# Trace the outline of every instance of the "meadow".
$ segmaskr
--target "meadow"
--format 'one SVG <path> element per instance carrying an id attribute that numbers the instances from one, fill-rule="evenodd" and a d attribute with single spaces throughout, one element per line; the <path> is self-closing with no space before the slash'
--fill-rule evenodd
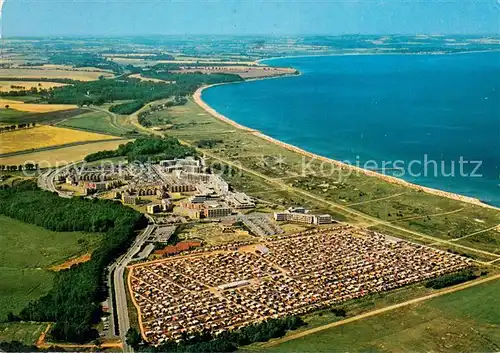
<path id="1" fill-rule="evenodd" d="M 0 108 L 0 124 L 10 125 L 17 124 L 50 124 L 52 125 L 75 116 L 88 112 L 88 109 L 83 108 L 50 112 L 45 113 L 29 112 L 24 112 L 12 109 Z"/>
<path id="2" fill-rule="evenodd" d="M 97 80 L 100 76 L 111 77 L 113 75 L 107 72 L 93 70 L 83 70 L 69 69 L 47 68 L 43 68 L 30 69 L 18 68 L 0 69 L 0 77 L 5 78 L 25 78 L 29 79 L 44 78 L 49 79 L 58 78 L 85 81 L 90 81 Z"/>
<path id="3" fill-rule="evenodd" d="M 0 216 L 0 227 L 2 231 L 0 235 L 0 284 L 0 321 L 11 311 L 17 314 L 29 302 L 42 296 L 49 291 L 52 286 L 54 274 L 48 268 L 82 252 L 86 252 L 96 247 L 99 240 L 99 234 L 88 234 L 80 232 L 55 232 L 9 218 L 5 216 Z"/>
<path id="4" fill-rule="evenodd" d="M 76 105 L 68 104 L 47 104 L 27 103 L 20 101 L 8 99 L 0 99 L 0 107 L 6 110 L 13 109 L 16 111 L 26 112 L 43 113 L 60 111 L 67 110 L 76 109 L 77 107 Z"/>
<path id="5" fill-rule="evenodd" d="M 115 116 L 111 112 L 97 111 L 93 111 L 88 113 L 77 116 L 70 119 L 66 120 L 59 124 L 59 126 L 64 126 L 77 128 L 97 132 L 101 132 L 120 136 L 131 132 L 131 130 L 124 127 L 118 124 L 119 117 Z"/>
<path id="6" fill-rule="evenodd" d="M 35 344 L 39 338 L 46 328 L 48 324 L 42 323 L 18 322 L 13 323 L 0 323 L 0 341 L 12 341 L 14 340 L 19 341 L 27 345 Z"/>
<path id="7" fill-rule="evenodd" d="M 88 143 L 75 146 L 50 149 L 51 150 L 15 155 L 13 156 L 0 158 L 0 165 L 18 165 L 23 164 L 27 161 L 36 162 L 42 167 L 53 166 L 61 166 L 70 163 L 83 160 L 86 155 L 93 153 L 108 150 L 115 150 L 120 145 L 133 140 L 123 140 L 118 140 Z"/>
<path id="8" fill-rule="evenodd" d="M 4 154 L 21 151 L 28 151 L 36 149 L 74 143 L 92 141 L 98 141 L 114 139 L 115 137 L 111 136 L 57 127 L 44 125 L 33 128 L 24 130 L 21 129 L 10 132 L 4 133 L 0 135 L 1 144 L 0 149 L 0 154 Z"/>
<path id="9" fill-rule="evenodd" d="M 500 280 L 483 284 L 389 312 L 319 332 L 264 349 L 267 352 L 358 352 L 362 351 L 389 352 L 414 351 L 457 352 L 461 351 L 476 352 L 498 351 L 500 344 L 500 298 L 497 294 L 500 289 Z"/>

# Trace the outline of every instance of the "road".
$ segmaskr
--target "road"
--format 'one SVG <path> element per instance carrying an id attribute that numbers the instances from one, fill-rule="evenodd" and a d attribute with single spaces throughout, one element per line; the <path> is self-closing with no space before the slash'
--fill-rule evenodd
<path id="1" fill-rule="evenodd" d="M 451 287 L 429 295 L 417 298 L 393 305 L 365 313 L 343 320 L 324 325 L 314 328 L 293 334 L 293 333 L 280 339 L 268 343 L 262 346 L 265 347 L 269 347 L 278 345 L 282 343 L 300 338 L 306 336 L 335 327 L 340 326 L 363 319 L 395 310 L 407 306 L 411 305 L 434 298 L 451 293 L 463 290 L 477 285 L 500 279 L 500 274 L 496 275 L 492 276 L 461 284 Z"/>
<path id="2" fill-rule="evenodd" d="M 59 174 L 72 167 L 82 162 L 78 161 L 67 165 L 61 168 L 57 169 L 50 169 L 40 174 L 37 180 L 37 185 L 42 189 L 52 192 L 56 192 L 61 197 L 67 198 L 71 198 L 72 194 L 68 192 L 64 192 L 56 189 L 55 184 L 55 179 Z"/>
<path id="3" fill-rule="evenodd" d="M 114 320 L 112 320 L 113 324 L 110 328 L 118 334 L 123 344 L 123 352 L 133 352 L 133 348 L 126 343 L 126 334 L 130 326 L 127 301 L 127 288 L 124 276 L 126 267 L 132 259 L 135 254 L 139 252 L 146 239 L 150 236 L 155 227 L 154 225 L 149 225 L 136 239 L 127 252 L 127 253 L 118 258 L 114 264 L 109 267 L 108 283 L 111 283 L 111 278 L 113 278 L 113 286 L 110 286 L 111 291 L 110 296 L 113 300 L 116 306 L 111 310 L 111 314 L 117 317 L 118 328 L 114 327 Z"/>

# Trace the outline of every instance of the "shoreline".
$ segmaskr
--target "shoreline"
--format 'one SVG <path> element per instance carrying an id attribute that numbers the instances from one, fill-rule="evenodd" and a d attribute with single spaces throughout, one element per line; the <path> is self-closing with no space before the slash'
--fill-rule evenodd
<path id="1" fill-rule="evenodd" d="M 413 53 L 391 52 L 373 52 L 331 53 L 303 55 L 289 55 L 259 59 L 255 61 L 258 65 L 267 65 L 262 62 L 265 61 L 272 61 L 284 59 L 307 58 L 329 57 L 342 56 L 360 56 L 393 55 L 413 55 L 417 56 L 424 55 L 436 56 L 443 55 L 463 55 L 468 54 L 483 53 L 500 52 L 500 49 L 490 49 L 488 50 L 475 50 L 471 51 L 451 52 L 417 52 Z"/>
<path id="2" fill-rule="evenodd" d="M 323 162 L 330 163 L 340 168 L 343 168 L 372 177 L 376 177 L 384 181 L 406 187 L 415 190 L 450 199 L 500 211 L 500 208 L 486 203 L 476 198 L 420 185 L 395 177 L 382 174 L 366 169 L 349 164 L 313 153 L 296 146 L 278 140 L 259 131 L 240 124 L 218 112 L 202 99 L 202 92 L 206 89 L 225 84 L 235 84 L 233 83 L 221 83 L 199 87 L 192 96 L 195 103 L 212 116 L 238 129 L 251 133 L 256 136 L 288 150 L 313 159 Z M 257 80 L 282 78 L 291 76 L 276 76 L 278 77 L 260 78 Z M 237 83 L 243 83 L 248 81 L 236 82 Z"/>

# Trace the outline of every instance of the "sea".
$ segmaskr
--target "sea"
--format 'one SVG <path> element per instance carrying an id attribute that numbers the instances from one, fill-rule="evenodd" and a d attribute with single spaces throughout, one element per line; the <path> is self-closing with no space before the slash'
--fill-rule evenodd
<path id="1" fill-rule="evenodd" d="M 500 207 L 500 52 L 479 52 L 475 53 L 431 55 L 357 55 L 294 57 L 269 60 L 262 62 L 272 66 L 297 68 L 302 75 L 274 79 L 258 80 L 212 87 L 203 92 L 202 99 L 220 113 L 241 124 L 256 129 L 269 136 L 317 154 L 401 178 L 417 184 L 477 198 L 486 203 Z"/>

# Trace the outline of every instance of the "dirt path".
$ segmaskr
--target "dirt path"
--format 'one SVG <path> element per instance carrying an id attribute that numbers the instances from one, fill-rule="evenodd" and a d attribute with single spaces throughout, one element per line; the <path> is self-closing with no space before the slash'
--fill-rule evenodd
<path id="1" fill-rule="evenodd" d="M 407 192 L 403 192 L 399 193 L 384 197 L 376 199 L 366 200 L 368 201 L 359 202 L 346 205 L 348 206 L 353 206 L 358 205 L 379 201 L 385 200 L 397 197 L 407 194 Z"/>
<path id="2" fill-rule="evenodd" d="M 335 327 L 341 326 L 353 322 L 381 314 L 421 302 L 444 295 L 463 290 L 477 285 L 496 280 L 500 278 L 500 274 L 497 275 L 469 282 L 439 291 L 439 292 L 393 305 L 362 314 L 343 320 L 335 322 L 314 328 L 286 336 L 282 338 L 263 345 L 262 347 L 269 347 L 274 346 L 319 332 Z"/>
<path id="3" fill-rule="evenodd" d="M 458 241 L 472 236 L 486 232 L 491 230 L 495 230 L 496 228 L 500 228 L 500 224 L 493 226 L 489 228 L 474 232 L 464 236 L 455 238 L 450 240 L 451 241 Z"/>

